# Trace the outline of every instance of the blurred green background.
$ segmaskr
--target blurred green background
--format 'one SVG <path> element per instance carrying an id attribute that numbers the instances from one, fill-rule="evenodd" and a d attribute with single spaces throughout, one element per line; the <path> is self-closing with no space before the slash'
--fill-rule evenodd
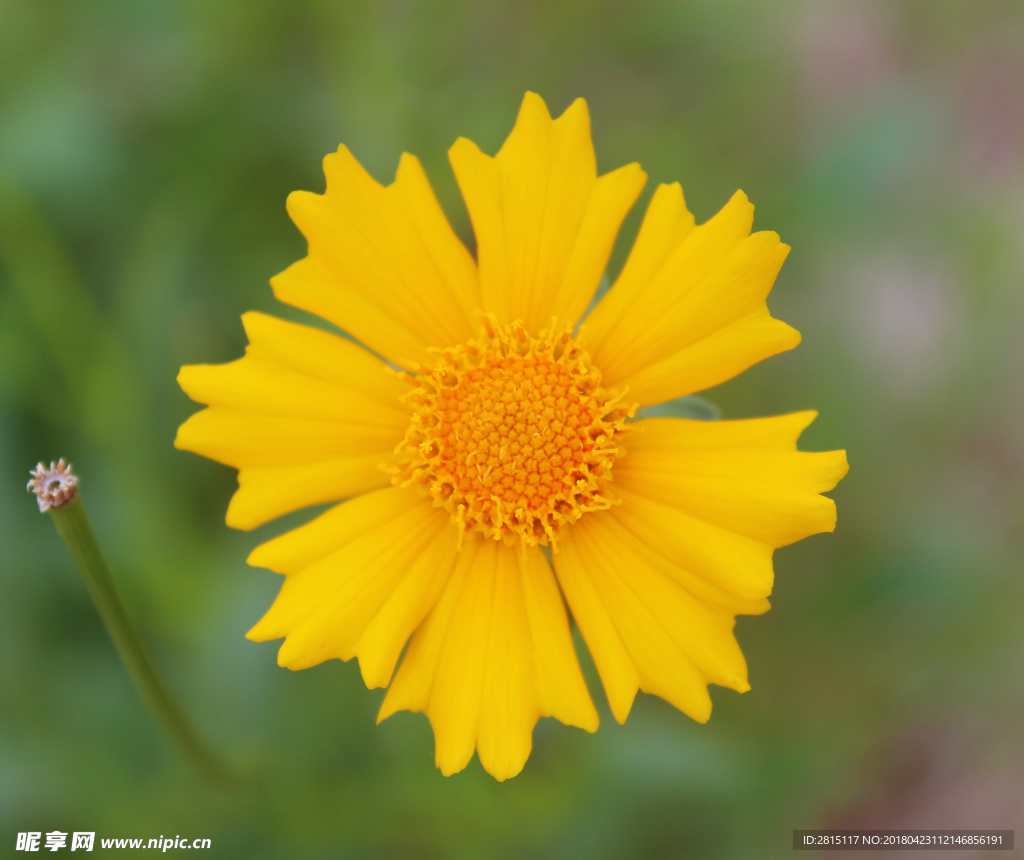
<path id="1" fill-rule="evenodd" d="M 1024 8 L 1019 2 L 816 0 L 381 2 L 141 2 L 0 0 L 0 845 L 11 852 L 17 830 L 97 831 L 100 836 L 212 838 L 214 856 L 256 858 L 385 857 L 435 858 L 790 857 L 791 829 L 817 827 L 1015 827 L 1024 838 L 1022 514 L 1024 510 Z M 283 207 L 291 189 L 323 190 L 320 160 L 343 140 L 378 179 L 389 182 L 403 149 L 419 154 L 457 230 L 471 237 L 445 155 L 460 134 L 493 153 L 510 129 L 525 89 L 539 91 L 557 114 L 579 95 L 588 99 L 601 170 L 638 160 L 651 176 L 641 204 L 628 220 L 610 269 L 619 267 L 655 183 L 680 180 L 700 221 L 742 187 L 758 207 L 755 227 L 777 230 L 793 248 L 770 301 L 774 313 L 803 332 L 804 344 L 708 394 L 731 418 L 819 408 L 803 448 L 848 448 L 852 471 L 837 490 L 839 529 L 777 552 L 773 611 L 737 622 L 754 689 L 743 696 L 713 687 L 713 719 L 701 727 L 655 698 L 640 695 L 627 725 L 617 726 L 586 663 L 603 724 L 595 737 L 543 719 L 525 772 L 501 785 L 474 763 L 452 779 L 435 772 L 427 719 L 405 712 L 374 726 L 382 691 L 366 691 L 355 665 L 337 661 L 295 674 L 275 666 L 276 644 L 242 639 L 276 594 L 279 577 L 243 564 L 254 544 L 310 517 L 308 512 L 243 535 L 222 523 L 235 473 L 171 446 L 177 425 L 195 409 L 173 381 L 180 364 L 231 360 L 245 345 L 239 314 L 253 308 L 302 319 L 273 301 L 267 280 L 306 252 Z M 67 456 L 84 477 L 85 498 L 114 570 L 172 682 L 206 735 L 237 764 L 261 774 L 252 790 L 227 793 L 200 781 L 157 732 L 129 684 L 62 545 L 23 487 L 36 460 Z"/>

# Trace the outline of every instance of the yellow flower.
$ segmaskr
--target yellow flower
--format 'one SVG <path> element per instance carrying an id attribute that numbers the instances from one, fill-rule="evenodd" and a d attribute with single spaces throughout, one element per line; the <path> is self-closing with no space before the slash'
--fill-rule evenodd
<path id="1" fill-rule="evenodd" d="M 584 100 L 553 121 L 540 97 L 528 92 L 511 135 L 493 159 L 463 138 L 448 153 L 477 237 L 476 261 L 450 227 L 415 156 L 402 155 L 395 182 L 383 188 L 343 148 L 324 159 L 327 193 L 294 192 L 287 210 L 308 241 L 308 255 L 271 281 L 277 298 L 326 319 L 365 344 L 258 313 L 242 316 L 249 342 L 245 357 L 223 366 L 184 366 L 178 380 L 191 398 L 209 406 L 181 425 L 175 444 L 239 469 L 239 488 L 228 507 L 227 524 L 247 530 L 303 506 L 344 500 L 308 524 L 257 547 L 248 561 L 287 576 L 275 604 L 247 636 L 257 642 L 285 637 L 278 663 L 293 669 L 356 656 L 368 688 L 389 686 L 378 719 L 403 709 L 427 713 L 435 734 L 437 765 L 445 775 L 464 769 L 476 749 L 483 767 L 499 780 L 518 774 L 530 753 L 533 726 L 542 715 L 594 732 L 599 722 L 574 651 L 565 602 L 592 654 L 615 719 L 625 721 L 638 689 L 656 694 L 701 723 L 710 715 L 709 683 L 747 691 L 746 663 L 733 635 L 734 617 L 768 610 L 774 548 L 835 527 L 835 503 L 823 496 L 847 471 L 845 452 L 799 453 L 795 441 L 816 413 L 714 423 L 663 417 L 628 422 L 638 408 L 706 389 L 799 342 L 799 333 L 769 315 L 765 301 L 788 250 L 773 232 L 750 233 L 753 208 L 741 191 L 708 223 L 696 227 L 678 184 L 657 187 L 621 276 L 573 335 L 602 277 L 618 229 L 647 178 L 635 163 L 598 177 Z"/>

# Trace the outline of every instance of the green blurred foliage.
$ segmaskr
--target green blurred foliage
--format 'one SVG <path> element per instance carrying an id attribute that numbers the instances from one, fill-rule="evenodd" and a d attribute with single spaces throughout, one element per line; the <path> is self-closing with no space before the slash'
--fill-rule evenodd
<path id="1" fill-rule="evenodd" d="M 11 845 L 18 830 L 94 830 L 105 836 L 210 836 L 216 856 L 256 858 L 379 857 L 786 857 L 797 826 L 1024 827 L 1022 515 L 1024 511 L 1024 9 L 1017 2 L 810 0 L 378 2 L 153 2 L 0 0 L 0 808 L 0 844 Z M 319 159 L 344 141 L 376 177 L 389 182 L 403 149 L 419 154 L 457 230 L 472 241 L 445 152 L 460 134 L 493 153 L 509 130 L 524 90 L 539 91 L 557 113 L 578 95 L 588 99 L 601 169 L 639 160 L 651 177 L 646 194 L 626 224 L 610 269 L 620 266 L 653 185 L 680 179 L 699 221 L 708 218 L 740 186 L 758 206 L 756 227 L 777 230 L 794 249 L 772 294 L 772 311 L 804 332 L 804 344 L 707 394 L 731 418 L 817 408 L 822 415 L 804 438 L 807 449 L 848 448 L 852 471 L 838 489 L 839 529 L 777 552 L 774 610 L 737 624 L 754 688 L 744 696 L 715 688 L 712 721 L 700 727 L 658 700 L 641 695 L 625 727 L 611 719 L 591 665 L 585 667 L 603 719 L 596 736 L 542 720 L 524 773 L 499 785 L 474 764 L 447 780 L 435 771 L 427 719 L 404 712 L 375 727 L 381 691 L 365 691 L 356 666 L 337 661 L 295 674 L 276 667 L 275 646 L 242 639 L 276 594 L 278 577 L 243 564 L 254 544 L 309 517 L 308 512 L 245 535 L 222 524 L 234 473 L 171 446 L 176 426 L 195 409 L 173 382 L 180 364 L 229 360 L 245 345 L 238 314 L 253 308 L 302 319 L 274 302 L 266 280 L 305 253 L 283 207 L 289 190 L 323 188 Z M 67 456 L 84 477 L 84 495 L 112 566 L 173 684 L 209 738 L 253 778 L 248 789 L 228 793 L 202 783 L 158 734 L 128 682 L 52 526 L 21 489 L 35 461 Z"/>

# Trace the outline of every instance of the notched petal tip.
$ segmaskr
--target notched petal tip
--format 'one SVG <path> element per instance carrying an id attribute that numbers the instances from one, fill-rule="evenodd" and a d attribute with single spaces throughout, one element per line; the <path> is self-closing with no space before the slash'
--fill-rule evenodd
<path id="1" fill-rule="evenodd" d="M 577 97 L 554 122 L 558 126 L 574 127 L 577 134 L 581 136 L 585 135 L 589 143 L 590 139 L 590 118 L 588 104 L 582 97 Z"/>
<path id="2" fill-rule="evenodd" d="M 297 219 L 307 210 L 309 206 L 315 205 L 325 197 L 325 194 L 320 194 L 302 189 L 298 189 L 289 193 L 286 198 L 286 210 L 292 221 L 298 225 Z"/>
<path id="3" fill-rule="evenodd" d="M 639 688 L 635 689 L 628 697 L 610 697 L 606 688 L 606 697 L 614 719 L 621 725 L 624 725 L 627 720 L 633 706 L 637 692 L 639 692 Z"/>
<path id="4" fill-rule="evenodd" d="M 239 502 L 240 494 L 237 490 L 229 503 L 224 522 L 230 527 L 243 531 L 250 531 L 274 517 L 272 516 L 254 516 L 252 512 L 244 509 Z"/>
<path id="5" fill-rule="evenodd" d="M 532 91 L 526 91 L 522 100 L 516 122 L 516 126 L 524 116 L 534 115 L 551 120 L 550 112 L 543 97 L 537 93 Z"/>
<path id="6" fill-rule="evenodd" d="M 180 450 L 190 451 L 196 453 L 202 453 L 196 438 L 196 426 L 198 422 L 198 416 L 203 415 L 209 409 L 202 409 L 192 415 L 181 424 L 177 429 L 174 441 L 174 447 Z"/>
<path id="7" fill-rule="evenodd" d="M 779 416 L 779 419 L 788 419 L 791 424 L 794 435 L 792 442 L 794 448 L 803 432 L 819 417 L 819 411 L 810 409 Z M 800 332 L 795 332 L 798 336 Z"/>
<path id="8" fill-rule="evenodd" d="M 820 453 L 816 456 L 823 458 L 830 457 L 833 461 L 830 466 L 821 477 L 823 486 L 822 493 L 832 491 L 849 472 L 849 466 L 845 449 Z M 837 524 L 837 509 L 834 500 L 826 496 L 821 496 L 822 500 L 827 503 L 827 509 L 822 514 L 825 525 L 821 530 L 827 532 L 834 532 Z"/>
<path id="9" fill-rule="evenodd" d="M 358 660 L 361 676 L 365 686 L 369 689 L 387 688 L 390 683 L 395 671 L 388 671 L 378 666 L 370 665 L 359 656 Z"/>
<path id="10" fill-rule="evenodd" d="M 475 142 L 465 137 L 460 136 L 456 140 L 448 149 L 449 158 L 452 159 L 456 156 L 469 155 L 477 155 L 489 158 L 491 156 L 486 156 Z"/>
<path id="11" fill-rule="evenodd" d="M 222 365 L 200 364 L 182 365 L 175 379 L 181 389 L 192 401 L 205 405 L 210 405 L 200 397 L 198 389 L 202 382 L 203 375 L 211 369 Z"/>
<path id="12" fill-rule="evenodd" d="M 632 162 L 601 175 L 599 181 L 603 180 L 604 184 L 621 183 L 624 198 L 629 199 L 628 208 L 632 207 L 647 181 L 648 175 L 642 168 L 639 162 Z"/>
<path id="13" fill-rule="evenodd" d="M 399 158 L 399 162 L 394 181 L 391 185 L 387 186 L 389 189 L 408 181 L 414 181 L 421 182 L 425 181 L 429 184 L 426 174 L 418 157 L 413 154 L 404 151 Z"/>
<path id="14" fill-rule="evenodd" d="M 253 549 L 246 558 L 246 562 L 249 566 L 273 570 L 274 568 L 267 547 L 273 541 L 269 541 L 260 545 Z"/>
<path id="15" fill-rule="evenodd" d="M 821 503 L 818 515 L 818 527 L 814 533 L 834 533 L 837 523 L 837 510 L 835 502 L 830 497 L 820 496 Z"/>
<path id="16" fill-rule="evenodd" d="M 701 724 L 705 724 L 709 721 L 711 714 L 711 706 L 709 705 L 706 712 L 684 712 L 693 720 Z"/>
<path id="17" fill-rule="evenodd" d="M 246 639 L 253 642 L 264 642 L 284 638 L 284 634 L 270 628 L 267 619 L 269 612 L 244 634 Z"/>
<path id="18" fill-rule="evenodd" d="M 529 756 L 531 750 L 527 750 L 526 757 L 508 760 L 492 761 L 485 761 L 481 758 L 481 765 L 488 774 L 498 782 L 503 782 L 516 776 L 521 773 Z"/>
<path id="19" fill-rule="evenodd" d="M 737 189 L 731 197 L 726 206 L 733 205 L 748 205 L 753 211 L 754 205 L 750 202 L 749 198 L 742 189 Z"/>
<path id="20" fill-rule="evenodd" d="M 182 437 L 181 427 L 179 427 L 176 432 L 173 442 L 174 447 L 179 450 L 189 450 L 186 443 Z"/>
<path id="21" fill-rule="evenodd" d="M 398 711 L 405 709 L 395 705 L 393 701 L 389 701 L 389 698 L 386 694 L 377 713 L 376 724 L 378 725 Z"/>

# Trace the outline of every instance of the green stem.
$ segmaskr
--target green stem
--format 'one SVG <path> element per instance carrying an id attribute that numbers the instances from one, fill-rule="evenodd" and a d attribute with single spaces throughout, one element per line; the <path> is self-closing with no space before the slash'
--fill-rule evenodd
<path id="1" fill-rule="evenodd" d="M 90 524 L 79 492 L 72 502 L 62 507 L 52 507 L 49 511 L 59 533 L 84 579 L 101 617 L 137 689 L 156 720 L 206 776 L 224 783 L 234 782 L 226 768 L 200 738 L 157 670 L 156 666 L 114 583 Z"/>

